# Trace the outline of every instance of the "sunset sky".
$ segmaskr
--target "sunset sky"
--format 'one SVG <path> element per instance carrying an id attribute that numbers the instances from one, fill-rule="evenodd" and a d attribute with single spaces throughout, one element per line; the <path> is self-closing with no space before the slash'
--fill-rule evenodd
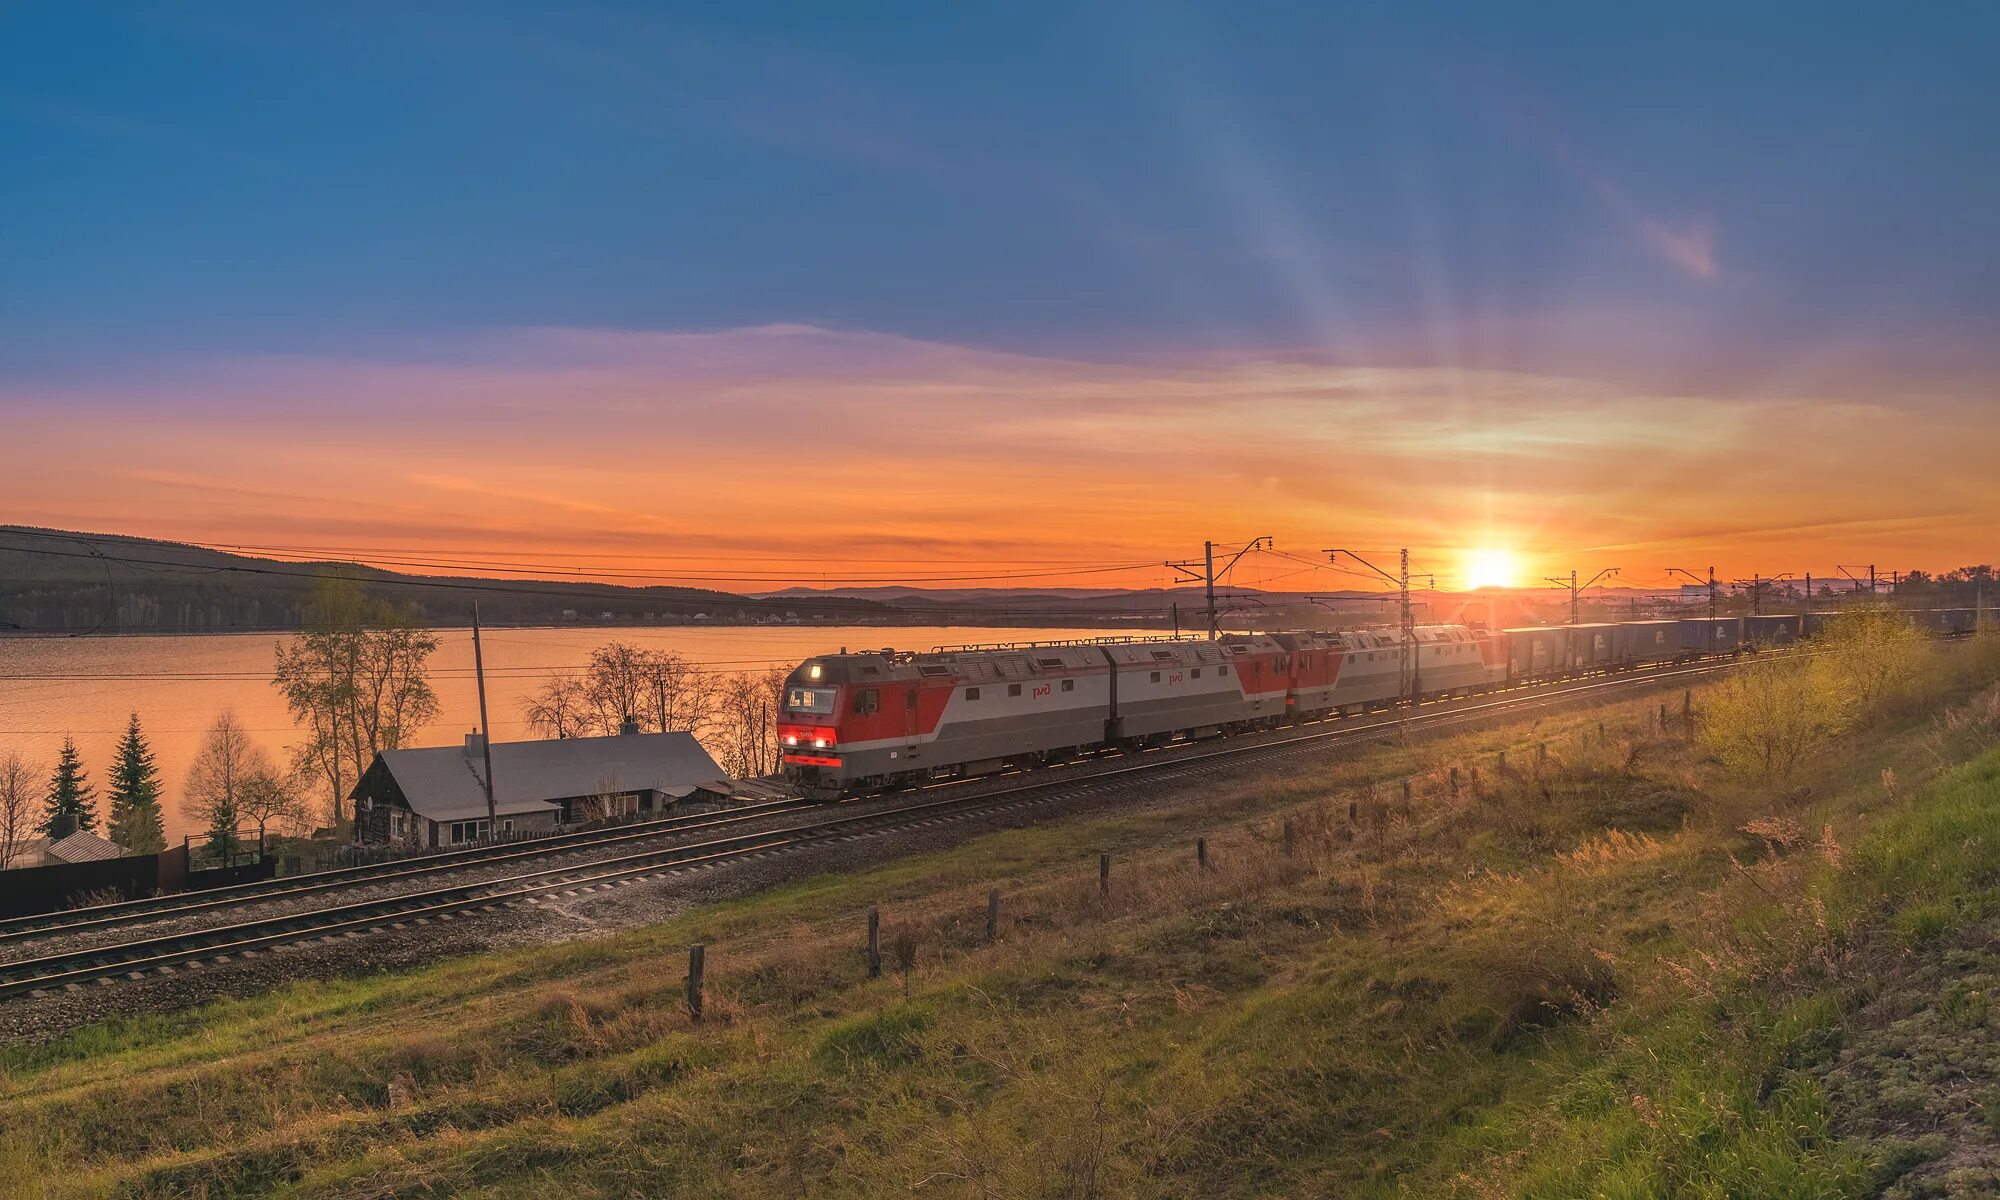
<path id="1" fill-rule="evenodd" d="M 1994 6 L 1197 4 L 840 5 L 366 4 L 23 4 L 0 14 L 0 521 L 221 543 L 529 566 L 586 566 L 751 590 L 797 582 L 922 578 L 1146 586 L 1168 581 L 1157 560 L 1268 534 L 1287 552 L 1408 546 L 1449 585 L 1476 550 L 1514 550 L 1524 576 L 1616 565 L 1642 583 L 1674 566 L 1829 574 L 1837 562 L 1944 568 L 2000 557 L 2000 76 Z M 1248 582 L 1337 586 L 1268 561 Z"/>

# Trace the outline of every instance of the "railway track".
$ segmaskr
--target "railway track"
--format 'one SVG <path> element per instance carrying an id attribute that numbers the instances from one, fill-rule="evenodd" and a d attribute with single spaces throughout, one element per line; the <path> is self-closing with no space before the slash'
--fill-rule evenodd
<path id="1" fill-rule="evenodd" d="M 449 885 L 274 916 L 19 959 L 0 964 L 0 998 L 38 996 L 283 951 L 288 946 L 355 938 L 370 930 L 449 923 L 470 912 L 525 905 L 800 849 L 1227 771 L 1307 755 L 1324 748 L 1387 739 L 1404 730 L 1428 732 L 1477 723 L 1501 712 L 1529 711 L 1715 673 L 1733 665 L 1728 661 L 1656 669 L 1485 700 L 1334 722 L 1276 739 L 1141 760 L 1080 776 L 1039 780 L 971 794 L 953 791 L 863 813 L 830 812 L 824 817 L 781 827 L 649 849 L 583 864 L 548 866 L 495 879 Z M 246 905 L 264 898 L 252 896 L 218 902 Z M 152 919 L 150 913 L 121 919 Z"/>
<path id="2" fill-rule="evenodd" d="M 787 799 L 752 804 L 713 813 L 690 814 L 518 842 L 492 844 L 413 859 L 321 871 L 265 881 L 0 920 L 0 947 L 47 937 L 222 910 L 270 901 L 325 894 L 349 888 L 425 878 L 497 863 L 522 861 L 744 823 L 817 805 L 805 799 Z"/>

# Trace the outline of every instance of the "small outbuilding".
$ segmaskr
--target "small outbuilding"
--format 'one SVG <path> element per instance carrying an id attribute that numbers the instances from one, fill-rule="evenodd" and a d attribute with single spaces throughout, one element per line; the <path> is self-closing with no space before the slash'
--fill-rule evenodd
<path id="1" fill-rule="evenodd" d="M 500 837 L 556 830 L 559 826 L 662 810 L 678 800 L 730 796 L 733 784 L 690 732 L 644 734 L 629 732 L 610 736 L 492 743 L 493 811 Z M 356 813 L 359 841 L 441 847 L 478 841 L 491 835 L 484 777 L 486 748 L 481 734 L 468 734 L 463 745 L 392 750 L 379 753 L 350 794 Z"/>

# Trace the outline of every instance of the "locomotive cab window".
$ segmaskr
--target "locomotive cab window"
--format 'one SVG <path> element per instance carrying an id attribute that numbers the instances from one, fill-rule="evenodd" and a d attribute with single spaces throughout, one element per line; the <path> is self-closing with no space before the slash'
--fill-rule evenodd
<path id="1" fill-rule="evenodd" d="M 790 711 L 819 714 L 828 714 L 834 712 L 835 702 L 835 691 L 830 688 L 801 688 L 796 687 L 788 689 L 785 706 Z"/>
<path id="2" fill-rule="evenodd" d="M 853 713 L 865 715 L 873 714 L 878 711 L 879 703 L 878 689 L 869 688 L 856 691 L 853 702 Z"/>
<path id="3" fill-rule="evenodd" d="M 1229 675 L 1230 669 L 1228 665 L 1222 665 L 1217 668 L 1218 676 L 1225 677 Z"/>
<path id="4" fill-rule="evenodd" d="M 1072 692 L 1075 688 L 1075 679 L 1066 678 L 1061 681 L 1061 690 L 1065 692 Z"/>
<path id="5" fill-rule="evenodd" d="M 1150 672 L 1150 682 L 1157 683 L 1161 681 L 1161 673 L 1157 671 Z"/>
<path id="6" fill-rule="evenodd" d="M 1008 687 L 1008 695 L 1011 697 L 1019 697 L 1022 693 L 1022 685 L 1018 684 L 1010 684 Z"/>
<path id="7" fill-rule="evenodd" d="M 1202 677 L 1202 668 L 1196 667 L 1191 670 L 1191 679 L 1198 679 Z"/>
<path id="8" fill-rule="evenodd" d="M 967 687 L 965 691 L 965 696 L 968 701 L 977 701 L 980 697 L 980 688 L 976 687 Z"/>

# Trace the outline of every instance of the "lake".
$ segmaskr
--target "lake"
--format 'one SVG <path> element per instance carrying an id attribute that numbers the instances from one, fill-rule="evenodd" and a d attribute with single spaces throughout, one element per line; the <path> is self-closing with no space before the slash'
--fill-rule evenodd
<path id="1" fill-rule="evenodd" d="M 166 828 L 171 839 L 193 831 L 179 813 L 182 785 L 203 734 L 217 714 L 230 708 L 283 765 L 298 734 L 270 679 L 275 647 L 284 634 L 0 638 L 0 753 L 18 748 L 40 767 L 52 767 L 65 733 L 74 736 L 97 794 L 100 818 L 108 819 L 107 769 L 130 714 L 137 711 L 161 770 Z M 553 673 L 579 670 L 595 647 L 614 640 L 678 652 L 709 670 L 724 672 L 795 664 L 833 649 L 889 645 L 926 650 L 934 645 L 1109 636 L 1106 630 L 1050 628 L 718 627 L 594 627 L 487 630 L 482 634 L 492 726 L 497 740 L 526 738 L 520 702 Z M 468 630 L 444 630 L 430 668 L 441 716 L 414 739 L 421 745 L 457 744 L 478 722 L 471 638 Z"/>

